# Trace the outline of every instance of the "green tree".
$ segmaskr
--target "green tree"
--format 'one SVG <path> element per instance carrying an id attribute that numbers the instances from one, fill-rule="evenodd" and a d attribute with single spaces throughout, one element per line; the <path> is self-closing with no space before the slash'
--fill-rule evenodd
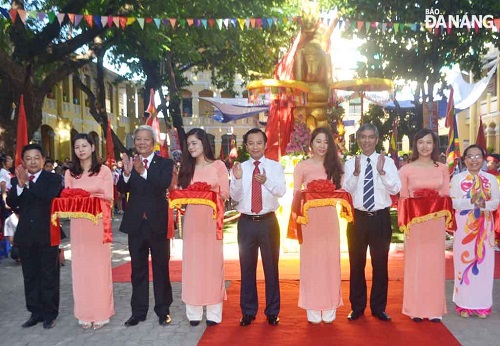
<path id="1" fill-rule="evenodd" d="M 378 77 L 416 81 L 417 86 L 414 93 L 415 114 L 417 121 L 408 126 L 408 135 L 422 127 L 423 101 L 433 102 L 436 84 L 445 80 L 442 71 L 443 67 L 459 64 L 462 70 L 473 72 L 475 76 L 482 76 L 481 57 L 487 50 L 486 43 L 492 43 L 499 47 L 500 39 L 499 33 L 486 29 L 477 30 L 453 29 L 450 33 L 441 31 L 436 34 L 418 26 L 413 31 L 409 24 L 399 28 L 388 26 L 384 32 L 379 24 L 378 29 L 364 27 L 360 30 L 354 29 L 354 33 L 366 40 L 360 49 L 367 60 L 359 65 L 358 71 L 359 77 Z M 426 10 L 439 9 L 441 14 L 455 14 L 460 15 L 469 14 L 490 14 L 497 18 L 500 14 L 500 2 L 493 0 L 478 1 L 460 0 L 456 1 L 440 0 L 430 2 L 425 0 L 411 1 L 388 0 L 383 2 L 371 0 L 358 1 L 348 0 L 341 0 L 344 16 L 355 21 L 386 23 L 424 23 Z M 406 114 L 403 110 L 395 108 L 399 114 Z"/>

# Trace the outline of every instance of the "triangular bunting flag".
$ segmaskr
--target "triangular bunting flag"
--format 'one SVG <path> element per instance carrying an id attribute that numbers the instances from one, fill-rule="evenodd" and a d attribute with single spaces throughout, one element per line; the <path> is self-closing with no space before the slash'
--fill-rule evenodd
<path id="1" fill-rule="evenodd" d="M 283 24 L 287 24 L 289 20 L 287 19 L 289 18 L 285 17 L 283 19 Z"/>
<path id="2" fill-rule="evenodd" d="M 400 24 L 398 23 L 394 23 L 394 31 L 396 34 L 399 30 Z"/>
<path id="3" fill-rule="evenodd" d="M 261 28 L 262 26 L 262 18 L 257 18 L 256 23 L 258 28 Z"/>
<path id="4" fill-rule="evenodd" d="M 12 19 L 12 23 L 15 23 L 15 21 L 17 17 L 18 13 L 17 10 L 12 9 L 10 10 L 9 10 L 11 21 Z"/>
<path id="5" fill-rule="evenodd" d="M 387 27 L 387 23 L 383 23 L 382 26 L 382 33 L 385 33 Z"/>
<path id="6" fill-rule="evenodd" d="M 53 12 L 49 12 L 47 15 L 50 25 L 51 24 L 53 23 L 56 17 L 56 16 Z"/>
<path id="7" fill-rule="evenodd" d="M 237 19 L 240 29 L 243 30 L 244 30 L 245 24 L 245 19 L 243 18 L 239 18 Z"/>
<path id="8" fill-rule="evenodd" d="M 90 27 L 93 27 L 93 16 L 91 15 L 84 15 L 84 19 Z"/>
<path id="9" fill-rule="evenodd" d="M 496 28 L 497 28 L 498 31 L 500 31 L 500 18 L 496 18 L 495 20 L 494 18 L 494 23 Z"/>
<path id="10" fill-rule="evenodd" d="M 186 19 L 182 19 L 184 18 L 180 19 L 179 20 L 179 24 L 182 29 L 184 29 L 186 26 Z"/>
<path id="11" fill-rule="evenodd" d="M 108 16 L 108 18 L 107 22 L 108 28 L 111 28 L 113 25 L 113 18 L 112 16 Z"/>
<path id="12" fill-rule="evenodd" d="M 119 17 L 119 20 L 120 28 L 125 29 L 125 28 L 127 24 L 127 17 Z"/>
<path id="13" fill-rule="evenodd" d="M 362 21 L 358 21 L 357 24 L 357 30 L 360 31 L 361 31 L 362 28 L 364 23 Z"/>
<path id="14" fill-rule="evenodd" d="M 29 11 L 27 12 L 29 17 L 33 18 L 37 18 L 37 13 L 39 12 L 35 11 Z"/>
<path id="15" fill-rule="evenodd" d="M 11 18 L 10 17 L 10 14 L 8 10 L 5 9 L 0 7 L 0 13 L 7 19 Z"/>
<path id="16" fill-rule="evenodd" d="M 220 29 L 222 29 L 223 20 L 221 19 L 216 19 L 217 27 Z"/>
<path id="17" fill-rule="evenodd" d="M 224 19 L 223 22 L 224 25 L 228 30 L 229 26 L 229 19 Z"/>
<path id="18" fill-rule="evenodd" d="M 101 16 L 101 27 L 106 27 L 108 24 L 108 18 L 110 17 L 106 16 Z"/>
<path id="19" fill-rule="evenodd" d="M 194 22 L 194 19 L 190 18 L 189 18 L 187 19 L 186 20 L 186 21 L 188 25 L 188 26 L 192 26 Z"/>
<path id="20" fill-rule="evenodd" d="M 200 27 L 201 23 L 200 19 L 195 19 L 195 25 L 197 28 Z"/>
<path id="21" fill-rule="evenodd" d="M 76 15 L 72 13 L 68 13 L 68 17 L 70 22 L 73 24 L 74 24 L 75 16 Z"/>
<path id="22" fill-rule="evenodd" d="M 58 21 L 61 26 L 62 24 L 62 23 L 65 17 L 65 13 L 58 13 L 57 16 Z"/>
<path id="23" fill-rule="evenodd" d="M 27 17 L 26 10 L 18 10 L 18 13 L 20 18 L 23 23 L 24 25 L 26 21 L 26 15 Z"/>
<path id="24" fill-rule="evenodd" d="M 247 29 L 249 28 L 251 24 L 251 20 L 250 18 L 246 18 L 245 20 L 245 24 Z"/>
<path id="25" fill-rule="evenodd" d="M 127 17 L 126 25 L 128 26 L 132 24 L 136 21 L 136 18 L 134 17 Z"/>
<path id="26" fill-rule="evenodd" d="M 207 19 L 201 19 L 202 24 L 205 29 L 207 28 Z"/>
<path id="27" fill-rule="evenodd" d="M 158 30 L 159 28 L 161 23 L 161 19 L 157 18 L 155 18 L 153 19 L 155 24 L 157 27 Z"/>
<path id="28" fill-rule="evenodd" d="M 170 26 L 170 21 L 167 19 L 163 19 L 162 22 L 164 25 L 164 26 L 168 28 L 169 24 Z"/>
<path id="29" fill-rule="evenodd" d="M 141 28 L 142 29 L 144 29 L 144 25 L 145 19 L 143 18 L 137 18 L 137 21 L 139 25 Z"/>
<path id="30" fill-rule="evenodd" d="M 274 16 L 273 21 L 273 22 L 275 26 L 278 25 L 278 18 L 275 18 Z"/>
<path id="31" fill-rule="evenodd" d="M 120 26 L 120 17 L 116 16 L 113 17 L 113 22 L 118 29 Z"/>
<path id="32" fill-rule="evenodd" d="M 272 18 L 268 18 L 266 19 L 268 27 L 271 28 L 273 24 L 274 23 Z"/>
<path id="33" fill-rule="evenodd" d="M 46 17 L 46 13 L 44 12 L 38 12 L 37 16 L 38 20 L 43 21 Z"/>
<path id="34" fill-rule="evenodd" d="M 79 14 L 76 14 L 75 17 L 74 26 L 77 27 L 80 23 L 83 18 L 83 15 Z"/>
<path id="35" fill-rule="evenodd" d="M 96 16 L 98 15 L 94 16 L 94 20 L 96 25 L 98 28 L 102 28 L 102 25 L 101 16 Z"/>
<path id="36" fill-rule="evenodd" d="M 370 29 L 372 26 L 371 22 L 367 22 L 363 25 L 365 25 L 365 32 L 368 34 L 370 30 Z"/>
<path id="37" fill-rule="evenodd" d="M 232 26 L 235 28 L 237 27 L 238 23 L 236 18 L 231 18 L 230 21 Z"/>
<path id="38" fill-rule="evenodd" d="M 152 23 L 153 21 L 154 20 L 150 17 L 146 17 L 148 18 L 145 18 L 145 23 L 148 24 Z"/>
<path id="39" fill-rule="evenodd" d="M 208 23 L 211 29 L 212 27 L 213 29 L 214 23 L 215 25 L 215 20 L 213 19 L 208 19 Z"/>
<path id="40" fill-rule="evenodd" d="M 170 23 L 173 29 L 174 27 L 175 29 L 177 19 L 175 18 L 169 18 Z"/>
<path id="41" fill-rule="evenodd" d="M 250 18 L 250 23 L 252 28 L 255 28 L 256 23 L 256 19 L 254 18 Z"/>

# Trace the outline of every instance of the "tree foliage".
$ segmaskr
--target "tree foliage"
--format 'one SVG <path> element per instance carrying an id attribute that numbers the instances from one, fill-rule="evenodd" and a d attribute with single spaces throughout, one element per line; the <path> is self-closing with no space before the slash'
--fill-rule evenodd
<path id="1" fill-rule="evenodd" d="M 396 108 L 396 113 L 402 118 L 400 124 L 405 124 L 408 132 L 400 131 L 400 134 L 407 134 L 411 137 L 422 125 L 423 101 L 433 102 L 436 84 L 444 82 L 443 67 L 450 67 L 457 63 L 463 71 L 472 71 L 475 76 L 483 76 L 481 57 L 487 50 L 487 43 L 500 46 L 500 34 L 487 29 L 473 30 L 462 29 L 442 30 L 438 32 L 432 32 L 422 27 L 418 30 L 414 31 L 407 27 L 396 32 L 394 28 L 388 27 L 384 33 L 379 26 L 377 29 L 371 28 L 367 31 L 365 27 L 354 31 L 358 36 L 364 38 L 365 42 L 360 48 L 367 61 L 360 63 L 357 72 L 360 77 L 378 77 L 416 81 L 414 96 L 415 110 L 409 112 Z M 474 1 L 464 0 L 436 0 L 431 2 L 427 0 L 409 1 L 390 0 L 386 1 L 370 0 L 357 1 L 349 0 L 341 0 L 343 15 L 356 21 L 387 23 L 424 23 L 426 10 L 439 9 L 440 14 L 468 15 L 473 14 L 492 15 L 497 19 L 500 15 L 500 3 L 495 0 Z"/>

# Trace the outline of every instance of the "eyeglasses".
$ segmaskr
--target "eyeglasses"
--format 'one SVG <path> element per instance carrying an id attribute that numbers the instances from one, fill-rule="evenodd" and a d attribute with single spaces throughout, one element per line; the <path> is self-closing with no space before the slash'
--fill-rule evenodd
<path id="1" fill-rule="evenodd" d="M 466 158 L 470 160 L 476 159 L 477 160 L 481 159 L 484 157 L 480 154 L 476 154 L 478 155 L 467 155 Z"/>

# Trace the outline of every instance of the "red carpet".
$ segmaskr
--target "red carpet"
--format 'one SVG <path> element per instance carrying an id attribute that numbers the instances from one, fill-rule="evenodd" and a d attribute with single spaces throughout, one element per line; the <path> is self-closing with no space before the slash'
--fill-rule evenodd
<path id="1" fill-rule="evenodd" d="M 299 277 L 299 254 L 285 254 L 280 257 L 280 280 L 297 280 Z M 404 268 L 404 252 L 391 251 L 389 257 L 389 280 L 402 280 Z M 120 265 L 112 269 L 113 278 L 113 282 L 130 282 L 130 262 Z M 239 260 L 225 260 L 225 280 L 240 280 Z M 181 282 L 182 272 L 181 268 L 183 263 L 179 260 L 170 260 L 170 276 L 172 282 Z M 342 281 L 349 280 L 349 263 L 347 253 L 342 253 L 341 267 Z M 453 260 L 451 252 L 446 252 L 446 279 L 449 280 L 453 279 Z M 494 278 L 500 278 L 500 253 L 496 253 L 496 258 Z M 370 281 L 372 268 L 371 269 L 370 259 L 367 259 L 366 278 Z M 259 260 L 257 277 L 259 281 L 264 279 L 261 262 Z M 152 271 L 150 266 L 150 282 L 152 279 Z"/>
<path id="2" fill-rule="evenodd" d="M 348 344 L 363 345 L 460 345 L 455 338 L 442 323 L 434 323 L 426 321 L 418 324 L 411 321 L 409 317 L 402 315 L 401 310 L 403 281 L 390 281 L 387 312 L 393 318 L 393 322 L 383 322 L 371 316 L 368 308 L 367 315 L 354 322 L 349 322 L 346 317 L 349 311 L 348 302 L 348 282 L 342 281 L 343 300 L 346 305 L 338 309 L 336 321 L 329 325 L 325 324 L 315 325 L 309 324 L 306 319 L 306 312 L 297 306 L 299 286 L 298 281 L 280 280 L 281 302 L 280 323 L 278 327 L 269 326 L 263 313 L 265 300 L 264 285 L 262 281 L 257 282 L 260 301 L 259 312 L 256 319 L 252 325 L 245 327 L 239 327 L 239 319 L 241 315 L 239 304 L 239 297 L 240 281 L 233 281 L 228 290 L 228 300 L 224 302 L 223 321 L 220 325 L 207 328 L 200 341 L 199 345 L 229 345 L 233 344 L 244 345 L 293 345 L 344 345 Z"/>

